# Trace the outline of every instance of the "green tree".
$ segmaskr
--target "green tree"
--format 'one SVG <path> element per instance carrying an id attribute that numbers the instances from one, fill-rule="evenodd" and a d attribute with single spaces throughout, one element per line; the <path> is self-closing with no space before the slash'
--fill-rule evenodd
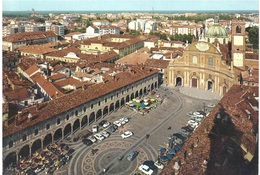
<path id="1" fill-rule="evenodd" d="M 258 49 L 259 45 L 259 28 L 257 26 L 253 26 L 255 27 L 250 27 L 252 28 L 248 29 L 248 38 L 250 43 L 253 44 L 253 48 L 256 49 Z"/>

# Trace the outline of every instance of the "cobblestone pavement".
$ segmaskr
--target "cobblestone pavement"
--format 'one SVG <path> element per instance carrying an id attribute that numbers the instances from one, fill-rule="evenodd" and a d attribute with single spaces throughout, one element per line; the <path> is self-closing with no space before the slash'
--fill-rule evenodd
<path id="1" fill-rule="evenodd" d="M 79 140 L 78 142 L 64 141 L 76 150 L 70 162 L 59 170 L 55 171 L 54 175 L 63 175 L 67 174 L 72 175 L 90 175 L 103 174 L 102 170 L 106 167 L 107 171 L 105 174 L 116 175 L 123 175 L 132 174 L 137 171 L 139 166 L 146 160 L 156 160 L 160 147 L 167 147 L 167 137 L 172 134 L 178 131 L 181 127 L 186 125 L 189 118 L 186 114 L 191 111 L 199 110 L 203 110 L 204 104 L 211 103 L 217 104 L 218 100 L 216 97 L 209 98 L 209 93 L 204 96 L 209 100 L 194 98 L 183 94 L 183 90 L 175 88 L 169 88 L 169 90 L 164 91 L 162 86 L 155 94 L 164 97 L 163 103 L 155 109 L 154 109 L 149 113 L 143 116 L 142 115 L 124 107 L 106 117 L 105 119 L 112 122 L 124 116 L 130 117 L 129 123 L 119 130 L 114 133 L 111 133 L 110 137 L 99 143 L 94 143 L 92 146 L 88 147 Z M 138 156 L 131 162 L 126 159 L 127 154 L 132 150 L 138 150 L 139 152 Z M 120 135 L 123 131 L 128 129 L 134 132 L 134 136 L 123 140 Z M 74 135 L 80 134 L 86 132 L 86 129 L 90 129 L 92 127 L 88 126 Z M 96 154 L 92 155 L 91 149 L 99 149 Z M 125 156 L 120 162 L 118 159 L 119 156 Z M 150 134 L 150 138 L 146 139 L 145 136 L 146 134 Z M 201 94 L 197 90 L 194 94 Z M 171 130 L 166 129 L 170 126 Z M 206 110 L 212 110 L 206 107 Z"/>

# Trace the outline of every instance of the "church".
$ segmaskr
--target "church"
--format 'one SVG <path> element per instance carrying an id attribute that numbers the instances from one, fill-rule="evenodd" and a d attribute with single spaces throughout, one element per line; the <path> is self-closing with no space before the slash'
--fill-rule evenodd
<path id="1" fill-rule="evenodd" d="M 197 88 L 212 92 L 222 96 L 230 89 L 233 84 L 239 84 L 239 75 L 235 69 L 244 70 L 246 68 L 244 63 L 245 57 L 245 21 L 232 20 L 231 29 L 231 36 L 229 36 L 227 30 L 218 23 L 218 19 L 215 19 L 214 23 L 206 32 L 205 36 L 198 41 L 190 44 L 184 49 L 182 57 L 171 60 L 165 72 L 165 84 L 172 87 L 177 86 Z"/>

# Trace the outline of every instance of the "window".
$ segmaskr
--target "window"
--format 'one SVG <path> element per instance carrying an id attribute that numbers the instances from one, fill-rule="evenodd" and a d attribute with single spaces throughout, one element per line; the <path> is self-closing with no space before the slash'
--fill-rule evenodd
<path id="1" fill-rule="evenodd" d="M 76 116 L 78 116 L 78 110 L 76 110 L 75 113 Z"/>
<path id="2" fill-rule="evenodd" d="M 117 92 L 117 98 L 119 94 Z"/>
<path id="3" fill-rule="evenodd" d="M 107 102 L 107 98 L 105 98 L 105 104 Z"/>
<path id="4" fill-rule="evenodd" d="M 46 124 L 46 130 L 50 129 L 50 124 Z"/>
<path id="5" fill-rule="evenodd" d="M 61 124 L 60 123 L 60 119 L 57 119 L 57 125 Z"/>
<path id="6" fill-rule="evenodd" d="M 113 100 L 113 96 L 111 96 L 111 100 Z"/>
<path id="7" fill-rule="evenodd" d="M 197 64 L 197 56 L 193 56 L 192 58 L 192 62 L 193 64 Z"/>
<path id="8" fill-rule="evenodd" d="M 9 144 L 9 148 L 12 148 L 13 146 L 13 141 L 10 141 Z"/>
<path id="9" fill-rule="evenodd" d="M 37 128 L 34 132 L 35 136 L 38 135 L 39 130 Z"/>
<path id="10" fill-rule="evenodd" d="M 66 120 L 69 120 L 69 115 L 66 115 Z"/>
<path id="11" fill-rule="evenodd" d="M 22 141 L 26 141 L 27 137 L 27 135 L 25 133 L 22 138 Z"/>
<path id="12" fill-rule="evenodd" d="M 25 101 L 24 104 L 26 106 L 28 106 L 28 101 Z"/>
<path id="13" fill-rule="evenodd" d="M 209 58 L 208 59 L 208 65 L 213 66 L 213 58 L 211 57 Z"/>
<path id="14" fill-rule="evenodd" d="M 241 28 L 242 27 L 238 26 L 236 28 L 236 33 L 241 33 Z"/>
<path id="15" fill-rule="evenodd" d="M 86 112 L 86 107 L 84 107 L 84 112 Z"/>
<path id="16" fill-rule="evenodd" d="M 91 104 L 91 109 L 93 109 L 93 104 Z"/>

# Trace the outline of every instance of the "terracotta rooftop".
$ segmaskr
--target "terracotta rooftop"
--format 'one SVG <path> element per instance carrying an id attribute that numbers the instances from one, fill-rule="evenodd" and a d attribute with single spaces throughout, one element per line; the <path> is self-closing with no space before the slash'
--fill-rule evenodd
<path id="1" fill-rule="evenodd" d="M 30 66 L 26 71 L 25 69 L 25 73 L 30 76 L 34 73 L 40 69 L 35 63 L 34 65 Z"/>
<path id="2" fill-rule="evenodd" d="M 147 61 L 146 60 L 150 58 L 151 54 L 145 53 L 141 53 L 136 52 L 132 53 L 120 59 L 115 62 L 117 64 L 123 64 L 132 65 L 143 64 Z"/>
<path id="3" fill-rule="evenodd" d="M 18 101 L 24 100 L 30 97 L 30 93 L 29 95 L 27 88 L 22 88 L 20 89 L 19 89 L 12 91 L 4 93 L 5 97 L 6 95 L 6 100 L 9 101 L 17 100 Z"/>
<path id="4" fill-rule="evenodd" d="M 50 76 L 47 78 L 53 82 L 58 81 L 62 79 L 66 79 L 67 76 L 61 73 L 57 73 L 55 74 Z"/>
<path id="5" fill-rule="evenodd" d="M 81 34 L 83 33 L 80 32 L 72 32 L 70 33 L 65 35 L 65 37 L 70 37 L 74 35 Z"/>
<path id="6" fill-rule="evenodd" d="M 155 68 L 159 68 L 163 69 L 167 68 L 169 64 L 169 60 L 165 60 L 151 59 L 147 59 L 145 63 L 145 65 Z"/>
<path id="7" fill-rule="evenodd" d="M 63 96 L 64 94 L 58 89 L 49 81 L 42 76 L 41 73 L 37 73 L 30 78 L 36 83 L 40 85 L 40 87 L 44 89 L 49 96 L 53 99 Z"/>
<path id="8" fill-rule="evenodd" d="M 131 70 L 126 70 L 123 72 L 116 74 L 116 76 L 105 83 L 101 83 L 90 87 L 85 90 L 78 90 L 74 92 L 56 99 L 34 106 L 22 110 L 21 114 L 17 114 L 20 116 L 16 116 L 14 122 L 10 122 L 9 126 L 3 130 L 3 137 L 16 133 L 26 128 L 34 125 L 46 119 L 54 117 L 80 105 L 109 93 L 116 90 L 121 88 L 129 84 L 133 83 L 153 74 L 157 74 L 158 72 L 157 70 L 138 66 L 139 67 L 132 67 Z M 32 119 L 28 119 L 29 112 L 32 116 Z M 35 79 L 39 78 L 41 76 L 36 74 Z"/>
<path id="9" fill-rule="evenodd" d="M 56 34 L 52 31 L 48 31 L 44 32 L 40 31 L 35 31 L 37 32 L 28 32 L 16 33 L 9 36 L 3 38 L 3 41 L 12 42 L 31 41 L 29 40 L 45 39 L 51 37 L 57 36 L 57 34 Z"/>
<path id="10" fill-rule="evenodd" d="M 180 166 L 179 174 L 186 175 L 201 174 L 213 174 L 221 172 L 224 174 L 234 175 L 238 174 L 239 166 L 240 164 L 236 162 L 236 159 L 229 159 L 228 166 L 222 166 L 225 160 L 229 154 L 227 152 L 228 147 L 240 150 L 241 154 L 240 157 L 243 157 L 245 154 L 240 147 L 240 143 L 252 154 L 254 155 L 257 148 L 256 142 L 256 138 L 252 131 L 258 130 L 258 111 L 256 111 L 250 106 L 251 102 L 247 101 L 249 96 L 252 101 L 258 104 L 255 98 L 258 96 L 258 87 L 254 87 L 234 85 L 231 88 L 211 112 L 209 116 L 205 118 L 199 127 L 194 132 L 188 140 L 169 163 L 162 171 L 161 175 L 168 175 L 174 172 L 174 163 L 178 162 Z M 249 112 L 252 117 L 247 117 Z M 217 163 L 220 166 L 216 166 Z"/>
<path id="11" fill-rule="evenodd" d="M 57 86 L 61 88 L 62 88 L 67 85 L 75 86 L 77 89 L 83 87 L 81 86 L 85 85 L 89 86 L 95 84 L 92 82 L 80 82 L 80 81 L 75 79 L 71 77 L 70 78 L 64 79 L 53 83 L 57 88 Z"/>

